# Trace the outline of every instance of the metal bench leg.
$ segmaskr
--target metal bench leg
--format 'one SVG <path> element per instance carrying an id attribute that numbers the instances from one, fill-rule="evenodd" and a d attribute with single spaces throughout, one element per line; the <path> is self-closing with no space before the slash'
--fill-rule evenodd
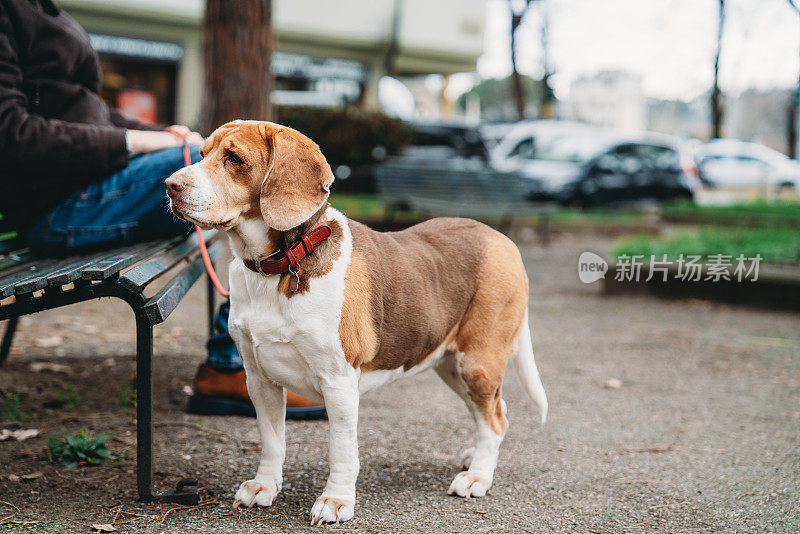
<path id="1" fill-rule="evenodd" d="M 143 310 L 135 310 L 136 314 L 137 349 L 137 373 L 136 377 L 137 397 L 137 484 L 139 499 L 146 502 L 151 501 L 172 502 L 189 505 L 197 504 L 199 500 L 197 489 L 197 481 L 193 479 L 180 480 L 175 491 L 169 490 L 155 495 L 153 489 L 153 461 L 152 379 L 153 343 L 153 326 L 147 318 Z"/>
<path id="2" fill-rule="evenodd" d="M 209 336 L 213 336 L 215 332 L 214 327 L 216 313 L 215 304 L 215 292 L 216 290 L 210 276 L 206 273 L 207 291 L 207 304 L 208 308 L 207 310 L 208 322 Z"/>
<path id="3" fill-rule="evenodd" d="M 0 367 L 4 363 L 7 357 L 10 352 L 11 346 L 18 322 L 19 317 L 12 317 L 8 322 L 0 346 Z"/>

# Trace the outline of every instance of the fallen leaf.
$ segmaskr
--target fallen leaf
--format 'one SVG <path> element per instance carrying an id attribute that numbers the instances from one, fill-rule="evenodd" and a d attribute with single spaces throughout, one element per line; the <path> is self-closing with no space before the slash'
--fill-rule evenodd
<path id="1" fill-rule="evenodd" d="M 37 479 L 43 476 L 43 472 L 32 472 L 34 473 L 30 473 L 22 475 L 21 474 L 21 478 L 25 480 L 32 480 Z"/>
<path id="2" fill-rule="evenodd" d="M 9 481 L 14 482 L 19 482 L 21 479 L 18 475 L 14 474 L 9 474 L 7 477 Z"/>
<path id="3" fill-rule="evenodd" d="M 11 431 L 7 429 L 3 429 L 0 433 L 0 441 L 4 441 L 12 438 L 18 441 L 23 441 L 30 438 L 36 437 L 39 433 L 39 429 L 24 429 Z"/>
<path id="4" fill-rule="evenodd" d="M 92 524 L 91 527 L 94 530 L 100 532 L 115 532 L 117 529 L 111 524 Z"/>
<path id="5" fill-rule="evenodd" d="M 622 382 L 618 379 L 614 378 L 610 378 L 612 379 L 608 379 L 604 384 L 603 387 L 607 389 L 620 389 L 622 386 Z"/>
<path id="6" fill-rule="evenodd" d="M 48 362 L 34 362 L 29 365 L 29 370 L 33 372 L 44 372 L 61 373 L 65 374 L 70 375 L 72 374 L 72 370 L 68 365 Z"/>
<path id="7" fill-rule="evenodd" d="M 63 344 L 63 340 L 62 336 L 55 335 L 55 336 L 37 338 L 33 341 L 35 346 L 41 348 L 50 348 L 57 347 Z"/>

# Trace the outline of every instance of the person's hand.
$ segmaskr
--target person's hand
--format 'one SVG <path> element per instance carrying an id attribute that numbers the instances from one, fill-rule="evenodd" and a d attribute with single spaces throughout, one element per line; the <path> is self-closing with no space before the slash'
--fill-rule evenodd
<path id="1" fill-rule="evenodd" d="M 181 136 L 185 136 L 186 140 L 189 145 L 202 145 L 204 142 L 204 138 L 199 133 L 191 131 L 187 126 L 183 125 L 173 125 L 168 128 Z"/>
<path id="2" fill-rule="evenodd" d="M 182 146 L 182 141 L 178 137 L 165 131 L 126 130 L 126 140 L 128 148 L 131 153 L 139 153 L 143 154 L 153 152 L 167 148 Z"/>
<path id="3" fill-rule="evenodd" d="M 183 146 L 183 140 L 175 134 L 165 131 L 126 130 L 126 138 L 129 150 L 133 153 L 150 153 L 167 148 Z M 200 134 L 190 130 L 185 126 L 177 125 L 170 127 L 178 133 L 187 134 L 186 140 L 189 145 L 199 145 L 205 141 Z"/>

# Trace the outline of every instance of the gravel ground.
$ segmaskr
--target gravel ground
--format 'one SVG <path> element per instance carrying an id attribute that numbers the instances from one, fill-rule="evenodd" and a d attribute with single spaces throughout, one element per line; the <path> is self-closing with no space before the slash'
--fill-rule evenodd
<path id="1" fill-rule="evenodd" d="M 552 409 L 543 429 L 513 376 L 504 387 L 511 425 L 502 448 L 494 486 L 487 498 L 463 500 L 444 494 L 457 469 L 459 452 L 472 439 L 471 423 L 462 402 L 431 372 L 387 386 L 362 398 L 359 432 L 362 467 L 355 520 L 315 529 L 367 532 L 800 532 L 800 318 L 793 314 L 715 305 L 697 301 L 662 301 L 648 298 L 600 296 L 598 285 L 581 285 L 576 276 L 577 256 L 584 250 L 606 251 L 611 242 L 561 238 L 548 249 L 524 245 L 523 252 L 532 282 L 532 324 L 537 360 Z M 254 472 L 258 454 L 254 419 L 193 417 L 182 413 L 181 384 L 189 383 L 202 354 L 204 328 L 203 291 L 197 287 L 166 325 L 159 327 L 157 341 L 157 480 L 165 485 L 189 474 L 200 477 L 203 506 L 192 508 L 136 503 L 132 459 L 70 472 L 42 459 L 43 438 L 0 443 L 0 530 L 35 532 L 90 532 L 90 525 L 114 522 L 119 532 L 281 532 L 307 529 L 308 510 L 323 486 L 326 474 L 327 426 L 326 422 L 289 422 L 285 486 L 273 508 L 236 511 L 230 509 L 234 488 Z M 134 453 L 134 416 L 108 400 L 133 376 L 132 323 L 123 304 L 91 303 L 41 314 L 24 324 L 12 356 L 0 376 L 3 391 L 16 384 L 31 419 L 22 426 L 41 429 L 44 437 L 85 429 L 92 433 L 111 431 L 116 437 L 108 443 L 114 454 Z M 27 368 L 32 361 L 67 363 L 75 370 L 69 375 L 34 373 Z M 58 402 L 62 382 L 73 384 L 82 401 L 71 412 Z M 13 482 L 7 475 L 41 473 L 38 478 Z M 620 388 L 603 387 L 608 379 L 619 379 Z"/>

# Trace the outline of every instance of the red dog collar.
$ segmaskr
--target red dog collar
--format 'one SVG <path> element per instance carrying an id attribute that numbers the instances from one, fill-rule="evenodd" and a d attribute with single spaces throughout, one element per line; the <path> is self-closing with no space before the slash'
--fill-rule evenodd
<path id="1" fill-rule="evenodd" d="M 252 271 L 265 275 L 290 273 L 290 291 L 295 292 L 299 286 L 298 266 L 300 261 L 312 253 L 314 248 L 331 235 L 331 230 L 327 223 L 327 218 L 324 213 L 318 221 L 287 248 L 281 249 L 258 261 L 247 259 L 243 260 L 244 265 Z"/>

